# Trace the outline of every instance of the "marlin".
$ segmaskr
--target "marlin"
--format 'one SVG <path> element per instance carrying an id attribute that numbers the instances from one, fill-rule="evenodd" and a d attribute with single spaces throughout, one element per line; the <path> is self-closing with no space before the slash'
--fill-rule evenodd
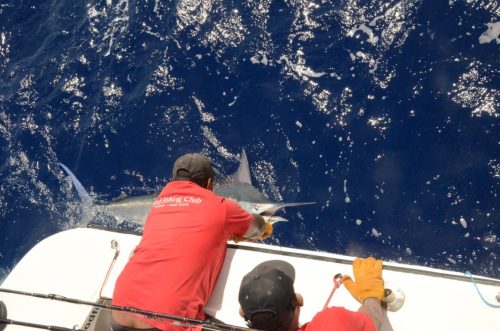
<path id="1" fill-rule="evenodd" d="M 234 201 L 243 209 L 250 213 L 262 215 L 269 222 L 274 223 L 288 220 L 280 216 L 273 215 L 279 210 L 285 207 L 293 207 L 313 204 L 316 202 L 305 202 L 285 203 L 273 202 L 262 193 L 255 188 L 252 184 L 249 163 L 245 150 L 242 150 L 239 166 L 235 173 L 225 177 L 217 175 L 215 180 L 214 191 L 217 195 L 225 197 Z M 113 216 L 118 225 L 125 221 L 143 225 L 152 206 L 155 200 L 157 195 L 153 194 L 133 197 L 121 197 L 109 203 L 103 204 L 95 204 L 92 198 L 78 179 L 64 164 L 58 163 L 68 175 L 74 186 L 82 203 L 82 217 L 80 225 L 86 227 L 98 213 L 102 213 Z"/>

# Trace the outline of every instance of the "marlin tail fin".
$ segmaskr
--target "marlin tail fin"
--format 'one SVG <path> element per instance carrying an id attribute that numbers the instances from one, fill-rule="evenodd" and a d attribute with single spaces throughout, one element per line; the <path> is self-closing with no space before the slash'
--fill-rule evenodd
<path id="1" fill-rule="evenodd" d="M 89 223 L 93 217 L 92 212 L 94 203 L 92 198 L 81 183 L 74 174 L 70 171 L 68 167 L 61 163 L 56 163 L 62 167 L 64 171 L 68 174 L 77 192 L 83 207 L 82 212 L 82 217 L 80 221 L 80 227 L 86 227 Z"/>

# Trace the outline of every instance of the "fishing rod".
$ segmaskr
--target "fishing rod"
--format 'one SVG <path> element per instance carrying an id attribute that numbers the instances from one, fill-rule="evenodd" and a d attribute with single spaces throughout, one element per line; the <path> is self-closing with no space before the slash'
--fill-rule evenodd
<path id="1" fill-rule="evenodd" d="M 48 325 L 33 323 L 14 320 L 4 318 L 0 318 L 0 331 L 3 331 L 6 326 L 9 325 L 15 325 L 41 329 L 59 331 L 88 331 L 88 330 L 73 328 L 69 328 L 57 326 Z M 204 325 L 203 330 L 212 330 L 216 331 L 221 329 L 218 329 L 206 327 Z"/>
<path id="2" fill-rule="evenodd" d="M 20 321 L 13 320 L 9 319 L 0 318 L 0 331 L 5 329 L 4 328 L 8 325 L 16 325 L 34 328 L 59 331 L 84 331 L 86 330 L 72 328 L 68 328 L 55 326 L 39 324 Z"/>
<path id="3" fill-rule="evenodd" d="M 141 315 L 155 319 L 165 319 L 172 320 L 174 325 L 181 326 L 201 326 L 208 330 L 250 331 L 258 331 L 260 330 L 250 328 L 210 321 L 184 317 L 134 308 L 132 307 L 98 303 L 71 298 L 55 294 L 45 294 L 0 288 L 0 292 L 34 297 L 83 305 L 96 307 L 112 311 L 121 311 Z M 6 308 L 1 308 L 0 309 L 0 331 L 2 330 L 1 325 L 4 324 L 16 324 L 11 322 L 25 323 L 6 319 Z M 44 329 L 62 331 L 67 331 L 69 330 L 80 331 L 75 329 L 55 329 L 51 326 L 43 326 Z M 0 302 L 5 307 L 5 306 L 1 300 Z M 3 315 L 5 310 L 5 318 Z"/>

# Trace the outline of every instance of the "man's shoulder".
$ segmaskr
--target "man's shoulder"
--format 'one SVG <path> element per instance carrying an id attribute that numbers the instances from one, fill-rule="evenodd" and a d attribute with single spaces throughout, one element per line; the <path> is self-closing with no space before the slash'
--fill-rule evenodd
<path id="1" fill-rule="evenodd" d="M 215 197 L 217 199 L 221 199 L 214 192 L 208 189 L 204 188 L 193 182 L 189 181 L 171 181 L 165 185 L 161 192 L 159 196 L 167 195 L 190 194 L 194 194 L 211 198 Z"/>
<path id="2" fill-rule="evenodd" d="M 371 324 L 365 321 L 366 317 L 365 314 L 356 311 L 352 311 L 341 307 L 332 307 L 317 313 L 310 322 L 301 327 L 298 331 L 326 331 L 330 330 L 343 331 L 352 331 L 356 330 L 363 331 L 372 331 Z"/>

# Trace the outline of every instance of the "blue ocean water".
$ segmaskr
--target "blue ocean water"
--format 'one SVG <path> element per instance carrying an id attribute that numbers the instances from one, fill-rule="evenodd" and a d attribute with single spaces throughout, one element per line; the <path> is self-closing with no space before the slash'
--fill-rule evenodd
<path id="1" fill-rule="evenodd" d="M 109 201 L 123 193 L 133 196 L 157 192 L 168 181 L 173 161 L 184 152 L 197 151 L 207 154 L 225 174 L 235 171 L 242 148 L 248 153 L 255 186 L 275 201 L 317 201 L 316 205 L 286 210 L 283 215 L 291 222 L 278 224 L 270 244 L 361 256 L 373 255 L 384 259 L 500 278 L 499 197 L 500 165 L 499 58 L 500 8 L 497 2 L 478 0 L 425 1 L 421 0 L 376 1 L 348 0 L 331 1 L 281 0 L 188 0 L 24 1 L 0 0 L 0 281 L 32 246 L 53 233 L 79 225 L 80 203 L 69 181 L 57 165 L 58 161 L 70 167 L 97 201 Z"/>

